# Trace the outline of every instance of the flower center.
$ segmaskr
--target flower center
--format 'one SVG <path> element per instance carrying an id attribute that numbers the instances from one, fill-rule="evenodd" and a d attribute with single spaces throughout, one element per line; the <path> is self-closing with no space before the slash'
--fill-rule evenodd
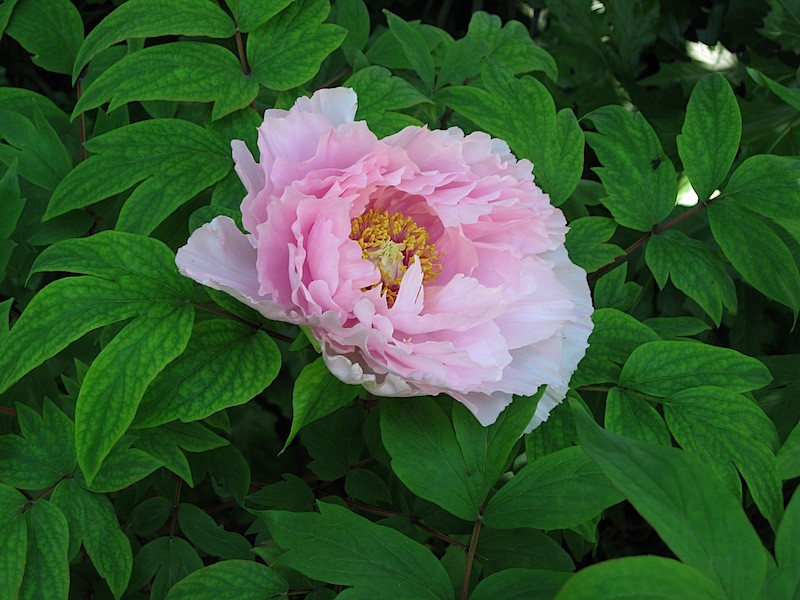
<path id="1" fill-rule="evenodd" d="M 419 259 L 423 274 L 423 283 L 431 283 L 441 270 L 440 256 L 434 245 L 429 242 L 429 233 L 425 228 L 420 226 L 411 218 L 397 212 L 391 214 L 386 211 L 371 209 L 352 221 L 352 231 L 350 237 L 361 245 L 363 258 L 373 263 L 381 272 L 381 287 L 389 306 L 392 306 L 397 296 L 403 276 L 415 256 Z"/>

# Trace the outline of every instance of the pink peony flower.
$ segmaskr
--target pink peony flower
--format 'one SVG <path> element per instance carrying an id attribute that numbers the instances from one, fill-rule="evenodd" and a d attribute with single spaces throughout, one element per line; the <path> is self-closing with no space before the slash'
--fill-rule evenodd
<path id="1" fill-rule="evenodd" d="M 232 141 L 233 157 L 247 192 L 241 206 L 245 236 L 228 217 L 218 217 L 195 232 L 176 256 L 182 274 L 245 302 L 270 319 L 308 326 L 319 342 L 325 362 L 333 374 L 346 383 L 359 384 L 378 396 L 451 395 L 469 408 L 483 425 L 492 424 L 515 395 L 531 395 L 544 383 L 548 386 L 528 430 L 546 420 L 552 408 L 566 396 L 569 380 L 587 347 L 592 309 L 585 272 L 570 262 L 563 243 L 567 229 L 563 215 L 534 183 L 530 161 L 516 160 L 505 143 L 482 132 L 465 135 L 457 127 L 440 132 L 412 126 L 380 141 L 363 121 L 354 121 L 357 99 L 352 89 L 320 89 L 310 98 L 300 98 L 291 110 L 267 110 L 258 133 L 260 162 L 256 162 L 242 141 Z"/>

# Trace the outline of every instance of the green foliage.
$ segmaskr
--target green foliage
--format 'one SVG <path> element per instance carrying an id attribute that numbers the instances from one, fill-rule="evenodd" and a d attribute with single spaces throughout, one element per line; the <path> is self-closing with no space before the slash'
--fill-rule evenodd
<path id="1" fill-rule="evenodd" d="M 7 0 L 0 2 L 0 477 L 0 598 L 399 598 L 486 599 L 681 598 L 790 600 L 800 586 L 800 404 L 800 344 L 795 323 L 800 310 L 800 92 L 797 75 L 800 35 L 797 1 L 767 0 L 757 5 L 721 0 L 707 6 L 685 0 L 589 3 L 582 0 L 486 4 L 499 14 L 419 0 Z M 357 115 L 380 139 L 411 125 L 488 132 L 532 165 L 535 181 L 566 216 L 569 258 L 587 272 L 595 309 L 589 347 L 570 383 L 569 400 L 530 434 L 524 433 L 546 390 L 515 399 L 492 426 L 482 427 L 464 405 L 446 397 L 376 398 L 330 374 L 313 331 L 271 321 L 247 304 L 179 275 L 174 255 L 189 233 L 222 213 L 241 225 L 243 187 L 231 159 L 231 139 L 243 140 L 258 159 L 258 126 L 266 109 L 288 109 L 298 97 L 341 84 L 358 93 Z"/>

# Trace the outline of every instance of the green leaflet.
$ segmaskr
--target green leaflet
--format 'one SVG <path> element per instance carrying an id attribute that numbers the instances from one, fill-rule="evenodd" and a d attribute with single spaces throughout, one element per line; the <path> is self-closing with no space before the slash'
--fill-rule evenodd
<path id="1" fill-rule="evenodd" d="M 76 104 L 73 113 L 73 117 L 109 101 L 109 111 L 135 100 L 165 100 L 199 102 L 213 102 L 212 120 L 218 119 L 249 104 L 256 98 L 258 87 L 256 81 L 244 74 L 236 56 L 222 46 L 210 43 L 185 41 L 158 45 L 132 53 L 113 65 L 90 84 Z"/>
<path id="2" fill-rule="evenodd" d="M 18 1 L 19 0 L 7 0 L 0 7 L 0 39 L 4 34 L 7 26 L 11 16 L 13 10 Z"/>
<path id="3" fill-rule="evenodd" d="M 755 598 L 762 586 L 766 572 L 767 554 L 741 506 L 707 467 L 683 451 L 670 447 L 636 441 L 602 430 L 580 404 L 571 402 L 577 423 L 581 446 L 636 509 L 654 528 L 664 541 L 683 563 L 696 569 L 721 588 L 720 596 L 734 600 Z"/>
<path id="4" fill-rule="evenodd" d="M 243 404 L 264 390 L 277 376 L 281 363 L 280 353 L 272 338 L 262 331 L 257 331 L 233 321 L 217 319 L 198 323 L 183 354 L 164 369 L 146 391 L 134 423 L 135 428 L 153 427 L 179 419 L 184 422 L 197 421 L 229 407 Z"/>
<path id="5" fill-rule="evenodd" d="M 235 32 L 234 24 L 226 13 L 208 0 L 130 0 L 117 8 L 103 19 L 87 36 L 76 57 L 72 72 L 73 82 L 78 78 L 85 65 L 103 50 L 126 39 L 159 37 L 168 35 L 199 36 L 214 38 L 223 38 L 232 37 Z"/>
<path id="6" fill-rule="evenodd" d="M 24 600 L 60 599 L 68 596 L 70 577 L 67 555 L 69 540 L 69 531 L 66 518 L 56 505 L 49 501 L 40 499 L 34 503 L 25 513 L 27 524 L 27 555 L 25 559 L 26 568 L 18 598 Z"/>
<path id="7" fill-rule="evenodd" d="M 770 155 L 756 155 L 748 158 L 736 169 L 725 188 L 725 193 L 735 199 L 738 204 L 746 207 L 771 219 L 780 225 L 784 223 L 800 224 L 800 205 L 797 201 L 797 197 L 800 192 L 800 160 L 790 157 Z"/>
<path id="8" fill-rule="evenodd" d="M 461 85 L 468 79 L 479 74 L 485 57 L 489 55 L 491 48 L 488 41 L 469 34 L 463 38 L 456 40 L 448 45 L 444 59 L 437 75 L 436 88 L 438 89 L 448 85 Z M 481 12 L 476 12 L 473 15 L 473 19 Z"/>
<path id="9" fill-rule="evenodd" d="M 19 511 L 27 502 L 27 498 L 17 490 L 10 486 L 0 483 L 0 572 L 4 573 L 0 580 L 0 598 L 17 598 L 23 579 L 26 563 L 26 553 L 28 541 L 28 531 L 24 514 Z"/>
<path id="10" fill-rule="evenodd" d="M 800 111 L 800 90 L 793 88 L 786 87 L 777 82 L 755 69 L 746 66 L 747 73 L 754 81 L 761 86 L 766 87 L 787 104 Z"/>
<path id="11" fill-rule="evenodd" d="M 640 54 L 655 41 L 661 27 L 660 3 L 656 0 L 637 0 L 633 2 L 610 3 L 607 12 L 607 16 L 610 23 L 609 39 L 610 45 L 615 51 L 618 68 L 631 77 L 636 77 L 642 66 L 639 60 Z"/>
<path id="12" fill-rule="evenodd" d="M 263 24 L 289 5 L 294 0 L 224 0 L 233 15 L 236 25 L 240 31 L 248 33 L 257 27 Z"/>
<path id="13" fill-rule="evenodd" d="M 239 600 L 260 600 L 285 596 L 289 588 L 285 580 L 273 570 L 262 564 L 244 560 L 226 560 L 197 570 L 180 581 L 168 591 L 167 600 L 215 600 L 228 596 L 234 596 Z"/>
<path id="14" fill-rule="evenodd" d="M 768 0 L 770 10 L 764 19 L 763 26 L 759 31 L 765 36 L 777 42 L 784 50 L 791 51 L 796 54 L 800 53 L 800 16 L 797 12 L 795 4 L 781 0 Z"/>
<path id="15" fill-rule="evenodd" d="M 33 62 L 44 69 L 57 73 L 70 74 L 75 57 L 83 40 L 83 21 L 76 7 L 68 0 L 25 0 L 17 5 L 12 12 L 6 33 L 15 39 L 29 52 L 34 55 Z"/>
<path id="16" fill-rule="evenodd" d="M 203 563 L 198 554 L 187 541 L 180 537 L 165 536 L 154 539 L 145 545 L 135 557 L 133 570 L 129 587 L 133 589 L 139 589 L 152 580 L 150 595 L 155 598 L 164 598 L 170 589 L 179 581 L 191 573 L 202 568 Z"/>
<path id="17" fill-rule="evenodd" d="M 82 544 L 98 572 L 106 581 L 117 599 L 121 597 L 126 589 L 131 574 L 133 558 L 130 542 L 120 527 L 117 516 L 109 499 L 105 496 L 87 491 L 81 487 L 72 479 L 66 479 L 58 483 L 49 500 L 61 509 L 68 522 L 70 534 L 70 549 L 68 555 L 72 559 Z"/>
<path id="18" fill-rule="evenodd" d="M 714 74 L 700 80 L 695 87 L 690 97 L 682 132 L 677 139 L 678 150 L 683 164 L 694 189 L 701 201 L 706 201 L 725 178 L 738 150 L 742 130 L 741 115 L 732 89 L 727 80 L 720 74 Z"/>
<path id="19" fill-rule="evenodd" d="M 593 272 L 610 263 L 616 258 L 625 253 L 618 245 L 606 243 L 613 235 L 617 228 L 617 224 L 610 218 L 590 216 L 577 219 L 569 223 L 570 229 L 566 238 L 566 246 L 571 261 L 585 269 L 589 273 Z"/>
<path id="20" fill-rule="evenodd" d="M 253 560 L 252 545 L 245 537 L 238 533 L 227 531 L 210 516 L 200 508 L 192 504 L 183 503 L 179 506 L 178 513 L 179 525 L 186 538 L 205 553 L 225 559 L 232 559 Z"/>
<path id="21" fill-rule="evenodd" d="M 775 557 L 778 564 L 778 568 L 773 580 L 768 582 L 767 592 L 764 597 L 769 598 L 790 598 L 795 597 L 800 586 L 800 551 L 798 551 L 797 539 L 800 532 L 800 494 L 795 490 L 785 512 L 775 538 Z"/>
<path id="22" fill-rule="evenodd" d="M 342 43 L 341 48 L 349 64 L 353 64 L 358 56 L 364 49 L 368 41 L 371 27 L 369 10 L 363 0 L 339 0 L 336 4 L 336 23 L 347 31 L 347 35 Z"/>
<path id="23" fill-rule="evenodd" d="M 598 132 L 586 134 L 586 140 L 596 153 L 602 166 L 592 169 L 598 174 L 608 195 L 603 202 L 613 214 L 618 224 L 639 231 L 649 231 L 669 214 L 675 205 L 677 190 L 677 184 L 674 166 L 666 156 L 659 140 L 652 128 L 641 113 L 631 114 L 621 106 L 610 105 L 597 109 L 585 117 L 593 123 Z"/>
<path id="24" fill-rule="evenodd" d="M 777 234 L 753 212 L 734 200 L 713 203 L 708 209 L 708 218 L 714 238 L 733 266 L 751 285 L 766 296 L 789 307 L 797 315 L 800 310 L 800 273 L 796 262 L 790 250 Z"/>
<path id="25" fill-rule="evenodd" d="M 800 422 L 797 422 L 791 432 L 786 439 L 778 452 L 777 457 L 782 479 L 787 480 L 800 476 Z"/>
<path id="26" fill-rule="evenodd" d="M 773 423 L 755 402 L 741 395 L 719 387 L 704 386 L 681 390 L 665 399 L 664 410 L 667 423 L 678 443 L 686 450 L 696 455 L 715 470 L 724 482 L 723 469 L 732 462 L 742 474 L 748 484 L 748 488 L 761 512 L 776 531 L 783 512 L 782 484 L 775 452 L 779 444 L 778 436 Z M 736 488 L 730 491 L 739 492 L 738 476 L 736 476 Z"/>
<path id="27" fill-rule="evenodd" d="M 671 438 L 667 425 L 659 413 L 647 400 L 636 394 L 618 387 L 613 387 L 608 393 L 606 402 L 605 419 L 604 423 L 607 430 L 637 440 L 666 445 L 671 445 Z"/>
<path id="28" fill-rule="evenodd" d="M 22 436 L 9 434 L 0 436 L 0 481 L 20 489 L 35 490 L 44 489 L 72 473 L 77 465 L 74 436 L 74 424 L 51 400 L 45 399 L 42 415 L 22 404 L 17 404 L 17 414 Z"/>
<path id="29" fill-rule="evenodd" d="M 645 597 L 649 600 L 673 600 L 677 598 L 691 598 L 695 600 L 722 600 L 726 597 L 715 583 L 695 569 L 672 559 L 655 556 L 630 556 L 624 558 L 602 562 L 591 566 L 576 573 L 556 596 L 556 600 L 595 600 L 601 598 L 613 598 L 617 600 L 638 600 Z"/>
<path id="30" fill-rule="evenodd" d="M 486 575 L 516 567 L 522 567 L 532 569 L 544 569 L 569 573 L 575 569 L 572 558 L 553 538 L 539 530 L 530 528 L 504 529 L 495 529 L 482 526 L 476 552 L 476 558 L 482 566 Z"/>
<path id="31" fill-rule="evenodd" d="M 0 180 L 0 196 L 3 200 L 2 207 L 4 219 L 0 224 L 0 240 L 7 240 L 14 232 L 25 205 L 25 199 L 20 197 L 19 181 L 17 174 L 17 166 L 18 162 L 15 159 L 11 164 L 5 174 Z"/>
<path id="32" fill-rule="evenodd" d="M 594 291 L 594 306 L 598 308 L 611 308 L 629 312 L 637 303 L 643 291 L 643 286 L 635 281 L 627 281 L 628 263 L 623 262 L 597 280 Z"/>
<path id="33" fill-rule="evenodd" d="M 141 480 L 163 465 L 163 463 L 149 454 L 136 448 L 128 448 L 124 441 L 114 447 L 104 460 L 97 475 L 93 479 L 90 485 L 85 486 L 94 492 L 101 493 L 116 492 L 128 487 Z"/>
<path id="34" fill-rule="evenodd" d="M 553 99 L 543 84 L 528 76 L 518 79 L 511 77 L 494 61 L 487 59 L 484 64 L 482 76 L 486 90 L 471 86 L 451 86 L 438 91 L 435 96 L 436 101 L 447 105 L 463 115 L 491 134 L 507 142 L 518 158 L 526 158 L 532 161 L 537 184 L 549 194 L 554 205 L 559 206 L 571 195 L 578 183 L 583 167 L 584 136 L 573 113 L 566 108 L 556 113 Z M 530 131 L 537 131 L 536 137 L 531 136 Z"/>
<path id="35" fill-rule="evenodd" d="M 354 586 L 360 597 L 390 597 L 398 600 L 409 599 L 452 600 L 453 589 L 443 567 L 429 550 L 396 530 L 373 523 L 339 506 L 322 502 L 317 504 L 321 513 L 297 513 L 278 511 L 255 512 L 265 520 L 268 528 L 278 545 L 286 551 L 275 560 L 274 564 L 292 568 L 311 578 L 340 585 Z"/>
<path id="36" fill-rule="evenodd" d="M 431 93 L 433 89 L 435 70 L 432 56 L 423 37 L 415 27 L 385 9 L 384 11 L 390 29 L 399 43 L 407 59 L 421 79 L 427 93 Z"/>
<path id="37" fill-rule="evenodd" d="M 360 386 L 349 385 L 342 382 L 331 373 L 321 357 L 305 366 L 295 381 L 292 398 L 293 415 L 291 429 L 283 448 L 285 450 L 302 427 L 328 415 L 348 404 L 358 395 L 361 390 Z"/>
<path id="38" fill-rule="evenodd" d="M 347 34 L 341 27 L 324 22 L 330 10 L 329 0 L 296 0 L 262 25 L 252 30 L 248 37 L 246 50 L 247 58 L 253 76 L 261 85 L 274 90 L 287 90 L 305 83 L 317 73 L 323 60 L 339 46 Z"/>
<path id="39" fill-rule="evenodd" d="M 154 119 L 123 127 L 87 141 L 86 148 L 94 154 L 67 174 L 54 191 L 44 218 L 49 219 L 77 208 L 85 207 L 122 192 L 144 180 L 144 184 L 128 198 L 120 215 L 118 226 L 139 233 L 149 233 L 174 210 L 201 191 L 223 178 L 232 166 L 229 147 L 213 134 L 190 122 L 176 119 Z"/>
<path id="40" fill-rule="evenodd" d="M 664 288 L 669 276 L 675 287 L 697 302 L 712 319 L 717 326 L 720 324 L 724 307 L 734 314 L 738 306 L 735 286 L 718 255 L 703 242 L 690 238 L 679 230 L 669 229 L 651 237 L 646 248 L 645 259 L 660 288 Z"/>
<path id="41" fill-rule="evenodd" d="M 554 452 L 527 465 L 499 490 L 489 501 L 483 513 L 483 522 L 487 527 L 506 528 L 528 527 L 547 530 L 571 528 L 578 525 L 600 514 L 602 510 L 619 502 L 622 498 L 619 493 L 610 483 L 588 456 L 578 447 L 573 446 Z"/>
<path id="42" fill-rule="evenodd" d="M 480 581 L 470 595 L 470 600 L 495 600 L 499 598 L 506 600 L 529 600 L 533 598 L 540 600 L 552 600 L 571 575 L 563 572 L 521 568 L 511 568 L 493 574 Z"/>
<path id="43" fill-rule="evenodd" d="M 709 385 L 718 386 L 736 392 L 744 392 L 759 389 L 767 385 L 772 378 L 768 370 L 760 361 L 731 349 L 684 341 L 656 341 L 644 344 L 633 351 L 622 370 L 619 380 L 619 385 L 655 396 L 664 397 L 691 387 Z"/>

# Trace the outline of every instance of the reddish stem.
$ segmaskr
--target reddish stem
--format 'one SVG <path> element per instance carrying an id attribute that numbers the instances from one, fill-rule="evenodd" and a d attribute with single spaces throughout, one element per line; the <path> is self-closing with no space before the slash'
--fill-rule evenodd
<path id="1" fill-rule="evenodd" d="M 474 561 L 476 549 L 482 521 L 480 514 L 474 524 L 472 535 L 470 540 L 465 569 L 460 598 L 462 600 L 467 600 L 468 596 L 471 571 Z"/>

